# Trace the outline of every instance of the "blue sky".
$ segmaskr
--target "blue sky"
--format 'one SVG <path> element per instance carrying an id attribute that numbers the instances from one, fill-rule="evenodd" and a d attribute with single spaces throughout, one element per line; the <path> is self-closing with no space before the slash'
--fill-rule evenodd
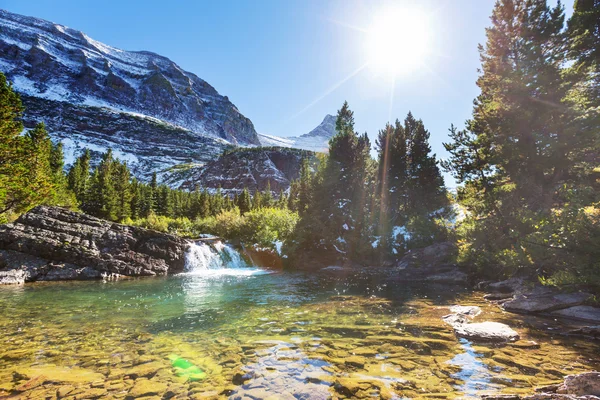
<path id="1" fill-rule="evenodd" d="M 166 56 L 210 83 L 223 95 L 227 95 L 243 114 L 252 120 L 258 132 L 282 136 L 300 135 L 313 129 L 327 113 L 334 114 L 346 99 L 355 113 L 356 130 L 368 133 L 372 140 L 389 119 L 403 118 L 410 109 L 430 129 L 432 149 L 441 157 L 445 156 L 442 144 L 452 123 L 460 127 L 471 114 L 473 100 L 479 92 L 475 84 L 479 62 L 477 44 L 485 42 L 485 29 L 495 0 L 329 0 L 226 0 L 212 1 L 104 0 L 95 2 L 76 0 L 0 0 L 0 7 L 16 13 L 39 17 L 83 31 L 91 37 L 112 46 L 128 50 L 147 50 Z M 429 33 L 428 53 L 417 68 L 397 76 L 395 81 L 368 67 L 353 75 L 362 66 L 369 62 L 364 29 L 368 30 L 376 16 L 390 9 L 409 9 L 416 6 L 428 16 L 422 24 L 412 22 L 408 33 L 398 41 L 419 37 L 424 29 Z"/>

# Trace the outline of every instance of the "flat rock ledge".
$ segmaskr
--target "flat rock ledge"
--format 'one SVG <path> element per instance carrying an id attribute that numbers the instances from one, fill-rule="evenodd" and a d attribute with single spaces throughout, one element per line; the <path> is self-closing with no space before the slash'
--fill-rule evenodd
<path id="1" fill-rule="evenodd" d="M 481 283 L 490 293 L 484 295 L 484 299 L 499 305 L 506 311 L 514 313 L 527 314 L 535 314 L 559 319 L 569 328 L 563 333 L 596 338 L 600 338 L 600 308 L 589 304 L 594 296 L 590 293 L 582 291 L 572 292 L 561 292 L 555 288 L 543 286 L 533 280 L 520 277 L 514 277 L 504 281 L 493 283 Z M 583 323 L 591 325 L 582 327 Z"/>
<path id="2" fill-rule="evenodd" d="M 502 323 L 489 321 L 474 323 L 469 321 L 481 313 L 481 309 L 476 306 L 463 306 L 455 305 L 450 308 L 451 314 L 441 317 L 445 322 L 452 326 L 456 335 L 460 337 L 480 342 L 495 343 L 510 342 L 518 340 L 520 338 L 519 334 L 507 325 Z"/>
<path id="3" fill-rule="evenodd" d="M 523 396 L 510 394 L 494 395 L 485 395 L 481 396 L 482 399 L 493 400 L 550 400 L 554 399 L 575 400 L 585 400 L 600 399 L 600 372 L 592 371 L 579 374 L 566 376 L 563 382 L 558 384 L 541 387 L 536 389 L 537 394 Z"/>
<path id="4" fill-rule="evenodd" d="M 79 213 L 56 207 L 39 206 L 21 216 L 15 223 L 0 225 L 0 284 L 18 284 L 35 281 L 73 280 L 120 276 L 145 276 L 164 275 L 183 271 L 185 262 L 185 253 L 190 245 L 186 240 L 175 236 L 141 228 L 114 223 Z"/>

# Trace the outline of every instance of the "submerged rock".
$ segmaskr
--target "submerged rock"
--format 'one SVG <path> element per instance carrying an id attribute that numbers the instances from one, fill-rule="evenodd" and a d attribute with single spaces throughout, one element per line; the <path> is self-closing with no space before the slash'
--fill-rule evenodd
<path id="1" fill-rule="evenodd" d="M 22 216 L 14 223 L 0 226 L 0 283 L 18 283 L 43 280 L 66 280 L 99 278 L 103 274 L 116 274 L 128 276 L 151 276 L 183 271 L 184 265 L 184 255 L 188 245 L 187 241 L 175 236 L 146 229 L 113 223 L 83 214 L 55 207 L 38 206 Z"/>
<path id="2" fill-rule="evenodd" d="M 478 341 L 491 342 L 498 342 L 513 341 L 519 339 L 519 334 L 511 328 L 508 325 L 496 322 L 488 322 L 462 324 L 454 327 L 456 334 L 461 337 Z"/>
<path id="3" fill-rule="evenodd" d="M 520 337 L 518 333 L 505 324 L 489 321 L 477 323 L 472 323 L 469 321 L 481 313 L 481 309 L 476 306 L 464 306 L 456 305 L 449 308 L 454 313 L 442 317 L 442 320 L 452 326 L 457 336 L 477 341 L 488 342 L 505 342 L 518 340 Z"/>

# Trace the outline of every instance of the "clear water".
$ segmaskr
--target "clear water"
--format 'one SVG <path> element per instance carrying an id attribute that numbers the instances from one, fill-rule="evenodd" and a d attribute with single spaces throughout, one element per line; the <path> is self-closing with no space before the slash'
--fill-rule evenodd
<path id="1" fill-rule="evenodd" d="M 239 265 L 235 268 L 226 265 L 202 270 L 194 268 L 179 276 L 111 281 L 39 283 L 16 287 L 0 287 L 0 396 L 20 394 L 25 398 L 42 398 L 59 394 L 72 398 L 114 398 L 150 396 L 182 398 L 265 398 L 273 394 L 277 398 L 417 398 L 429 397 L 462 398 L 490 392 L 530 393 L 533 387 L 559 381 L 563 375 L 600 367 L 598 343 L 559 336 L 556 321 L 504 314 L 496 306 L 484 304 L 481 293 L 467 292 L 460 288 L 408 286 L 394 281 L 389 273 L 375 270 L 359 272 L 335 271 L 304 273 L 270 272 Z M 485 346 L 457 339 L 441 319 L 452 304 L 481 305 L 484 312 L 476 319 L 506 322 L 520 333 L 523 339 L 515 345 Z M 179 357 L 203 370 L 207 377 L 193 381 L 172 366 L 172 360 Z"/>

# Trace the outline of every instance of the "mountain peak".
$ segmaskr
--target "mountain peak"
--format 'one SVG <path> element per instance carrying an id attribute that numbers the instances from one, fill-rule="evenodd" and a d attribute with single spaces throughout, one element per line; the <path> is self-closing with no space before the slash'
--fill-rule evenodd
<path id="1" fill-rule="evenodd" d="M 308 133 L 300 136 L 301 137 L 319 137 L 330 138 L 335 135 L 335 131 L 336 117 L 330 114 L 327 114 L 322 121 L 318 126 Z"/>
<path id="2" fill-rule="evenodd" d="M 220 94 L 209 84 L 192 73 L 185 71 L 168 58 L 148 51 L 125 51 L 92 39 L 84 33 L 62 25 L 36 18 L 23 16 L 0 9 L 0 72 L 5 73 L 18 92 L 27 96 L 77 105 L 95 106 L 156 119 L 194 133 L 228 141 L 233 144 L 259 144 L 257 134 L 251 121 L 242 115 L 226 96 Z"/>

